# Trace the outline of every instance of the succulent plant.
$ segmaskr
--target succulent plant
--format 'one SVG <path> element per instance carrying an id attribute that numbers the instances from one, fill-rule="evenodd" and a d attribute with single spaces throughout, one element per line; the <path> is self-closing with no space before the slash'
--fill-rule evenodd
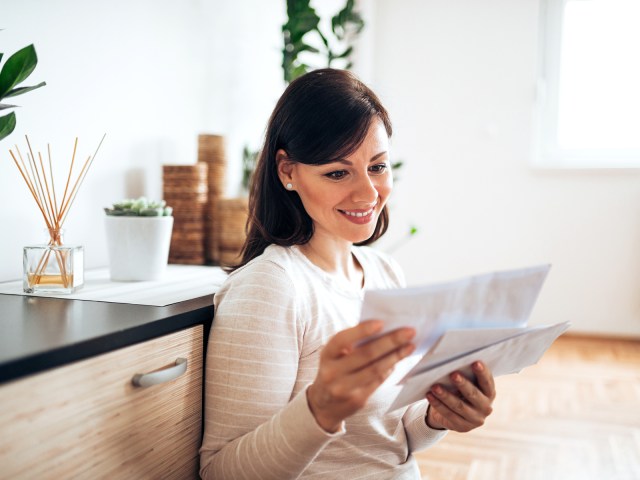
<path id="1" fill-rule="evenodd" d="M 148 217 L 171 216 L 173 210 L 171 207 L 167 206 L 165 200 L 157 201 L 150 201 L 144 197 L 140 197 L 137 199 L 126 199 L 116 203 L 115 202 L 111 208 L 104 208 L 106 214 L 110 216 L 137 216 Z"/>

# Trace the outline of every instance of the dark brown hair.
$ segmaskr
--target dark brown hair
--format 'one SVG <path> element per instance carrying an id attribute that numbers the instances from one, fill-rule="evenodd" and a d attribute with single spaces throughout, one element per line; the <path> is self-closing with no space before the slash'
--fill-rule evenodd
<path id="1" fill-rule="evenodd" d="M 381 119 L 389 138 L 392 134 L 392 126 L 387 112 L 375 94 L 354 75 L 347 71 L 332 69 L 319 69 L 306 74 L 291 82 L 280 98 L 269 120 L 263 145 L 252 180 L 249 202 L 249 218 L 247 224 L 247 238 L 242 250 L 242 259 L 239 265 L 233 266 L 229 270 L 235 270 L 263 253 L 266 247 L 271 244 L 286 246 L 308 243 L 313 234 L 313 223 L 296 192 L 285 190 L 278 176 L 276 158 L 276 151 L 283 149 L 290 160 L 311 165 L 321 165 L 347 157 L 362 144 L 374 118 Z M 380 214 L 373 235 L 359 245 L 370 244 L 382 236 L 388 228 L 389 216 L 386 205 Z"/>

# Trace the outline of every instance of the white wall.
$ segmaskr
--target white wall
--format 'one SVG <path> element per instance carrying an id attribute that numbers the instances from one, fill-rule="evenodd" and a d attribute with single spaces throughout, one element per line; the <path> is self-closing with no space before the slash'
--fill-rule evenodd
<path id="1" fill-rule="evenodd" d="M 84 245 L 86 268 L 107 265 L 102 208 L 122 198 L 143 195 L 158 199 L 161 195 L 161 165 L 196 162 L 198 133 L 218 133 L 228 136 L 228 155 L 233 164 L 229 169 L 228 194 L 233 196 L 239 188 L 241 150 L 245 143 L 256 149 L 260 143 L 267 118 L 284 85 L 279 61 L 280 27 L 285 17 L 285 3 L 275 0 L 238 3 L 206 0 L 113 0 L 109 2 L 85 2 L 78 0 L 0 0 L 2 14 L 0 38 L 4 57 L 33 42 L 40 60 L 27 85 L 46 80 L 47 86 L 15 99 L 18 108 L 16 131 L 0 143 L 0 195 L 5 206 L 0 213 L 0 219 L 10 234 L 0 236 L 0 281 L 18 278 L 22 275 L 22 246 L 45 241 L 44 223 L 7 150 L 17 144 L 24 153 L 26 133 L 42 153 L 50 141 L 54 157 L 62 172 L 67 171 L 75 136 L 80 138 L 79 154 L 84 158 L 93 152 L 104 132 L 108 134 L 65 223 L 66 243 Z"/>
<path id="2" fill-rule="evenodd" d="M 22 270 L 22 246 L 46 240 L 43 220 L 7 151 L 16 144 L 24 152 L 27 133 L 33 145 L 44 153 L 50 142 L 54 159 L 61 172 L 68 171 L 74 138 L 79 137 L 78 157 L 83 160 L 94 151 L 104 132 L 108 135 L 78 195 L 65 225 L 67 243 L 84 244 L 86 264 L 89 268 L 106 264 L 106 246 L 104 238 L 102 207 L 122 198 L 144 194 L 157 199 L 161 194 L 161 164 L 166 163 L 190 163 L 195 161 L 197 131 L 204 126 L 206 90 L 202 8 L 198 1 L 140 0 L 135 1 L 85 2 L 73 0 L 40 1 L 36 0 L 3 1 L 0 38 L 5 61 L 11 53 L 34 42 L 40 62 L 26 84 L 47 81 L 45 87 L 14 99 L 22 107 L 17 110 L 17 126 L 13 134 L 0 143 L 0 177 L 3 205 L 0 217 L 7 230 L 0 238 L 0 280 L 20 278 Z"/>
<path id="3" fill-rule="evenodd" d="M 554 266 L 533 315 L 533 322 L 573 321 L 573 331 L 640 336 L 640 174 L 636 171 L 535 171 L 528 164 L 537 57 L 537 0 L 361 0 L 367 23 L 355 70 L 379 93 L 394 119 L 394 154 L 406 161 L 393 199 L 392 228 L 383 246 L 393 244 L 411 223 L 419 226 L 421 233 L 395 252 L 412 284 L 449 279 L 471 273 L 549 262 Z M 85 245 L 88 268 L 107 264 L 101 208 L 125 196 L 161 194 L 161 164 L 195 162 L 197 133 L 225 133 L 232 167 L 227 193 L 234 194 L 238 186 L 242 145 L 259 146 L 269 113 L 282 90 L 280 29 L 285 17 L 285 0 L 216 0 L 83 2 L 79 0 L 0 0 L 3 15 L 0 50 L 9 53 L 34 42 L 41 61 L 29 82 L 47 81 L 48 86 L 15 99 L 20 106 L 15 134 L 0 143 L 0 195 L 5 206 L 0 216 L 7 234 L 0 236 L 0 282 L 21 276 L 21 246 L 42 239 L 43 223 L 6 150 L 28 133 L 43 149 L 49 141 L 60 160 L 67 158 L 74 136 L 80 136 L 82 154 L 90 154 L 104 131 L 109 135 L 69 216 L 67 240 Z M 315 2 L 322 16 L 336 12 L 343 1 Z"/>
<path id="4" fill-rule="evenodd" d="M 410 223 L 418 224 L 422 233 L 395 253 L 412 284 L 448 279 L 473 273 L 548 262 L 554 265 L 532 316 L 532 323 L 573 322 L 573 331 L 640 336 L 640 171 L 540 171 L 529 167 L 533 105 L 535 92 L 538 38 L 538 0 L 483 0 L 377 0 L 376 4 L 375 65 L 372 82 L 392 113 L 396 135 L 393 143 L 396 155 L 407 162 L 397 185 L 391 237 Z"/>
<path id="5" fill-rule="evenodd" d="M 241 153 L 245 144 L 254 151 L 260 148 L 268 118 L 285 86 L 281 65 L 282 34 L 281 27 L 286 18 L 286 2 L 279 0 L 245 0 L 238 2 L 219 0 L 201 0 L 204 8 L 204 16 L 206 20 L 207 68 L 206 86 L 208 93 L 207 103 L 203 103 L 206 117 L 204 131 L 221 133 L 225 135 L 230 166 L 227 172 L 227 193 L 232 196 L 238 192 L 241 179 Z"/>

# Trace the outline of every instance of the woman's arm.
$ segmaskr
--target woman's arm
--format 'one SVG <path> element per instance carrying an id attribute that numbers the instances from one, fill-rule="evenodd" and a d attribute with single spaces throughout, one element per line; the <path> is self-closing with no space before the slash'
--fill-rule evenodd
<path id="1" fill-rule="evenodd" d="M 216 313 L 208 345 L 205 375 L 205 430 L 201 453 L 201 474 L 203 478 L 229 479 L 272 478 L 277 479 L 296 478 L 332 438 L 342 433 L 331 435 L 320 428 L 309 410 L 304 389 L 293 399 L 304 328 L 295 309 L 295 289 L 289 279 L 279 268 L 271 264 L 252 269 L 251 275 L 237 275 L 216 294 Z"/>
<path id="2" fill-rule="evenodd" d="M 407 439 L 409 452 L 415 452 L 423 450 L 430 447 L 435 444 L 447 434 L 447 430 L 442 430 L 431 428 L 425 421 L 427 411 L 429 404 L 424 400 L 414 403 L 408 407 L 402 419 L 404 426 Z"/>

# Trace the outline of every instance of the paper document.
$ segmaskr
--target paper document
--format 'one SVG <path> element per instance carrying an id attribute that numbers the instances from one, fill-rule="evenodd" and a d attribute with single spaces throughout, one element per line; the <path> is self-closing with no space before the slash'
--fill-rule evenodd
<path id="1" fill-rule="evenodd" d="M 568 322 L 550 326 L 526 327 L 526 323 L 549 271 L 549 265 L 491 273 L 466 278 L 456 281 L 422 287 L 366 291 L 361 313 L 361 320 L 376 319 L 384 321 L 384 328 L 380 335 L 397 328 L 409 326 L 415 328 L 416 355 L 422 357 L 400 381 L 401 390 L 389 410 L 394 410 L 425 398 L 426 393 L 435 382 L 452 388 L 448 375 L 457 369 L 472 380 L 471 363 L 478 360 L 485 362 L 495 376 L 517 372 L 525 367 L 536 363 L 557 337 L 569 327 Z"/>
<path id="2" fill-rule="evenodd" d="M 486 346 L 469 351 L 465 351 L 447 359 L 425 367 L 416 372 L 408 374 L 402 381 L 403 387 L 389 409 L 391 411 L 425 398 L 427 392 L 434 384 L 438 383 L 446 387 L 454 388 L 448 375 L 457 369 L 468 378 L 473 379 L 474 375 L 470 368 L 471 363 L 479 360 L 485 363 L 492 372 L 495 377 L 502 375 L 518 372 L 526 367 L 537 363 L 544 353 L 558 336 L 568 329 L 569 321 L 554 325 L 539 327 L 520 328 L 519 332 Z M 474 329 L 466 333 L 478 333 Z"/>
<path id="3" fill-rule="evenodd" d="M 420 287 L 366 291 L 361 312 L 361 320 L 376 319 L 384 321 L 385 326 L 380 335 L 401 327 L 414 327 L 417 333 L 414 342 L 416 346 L 416 354 L 423 354 L 435 343 L 445 330 L 460 328 L 520 327 L 525 326 L 551 265 L 543 265 L 529 268 L 498 272 L 469 277 L 456 281 Z"/>

